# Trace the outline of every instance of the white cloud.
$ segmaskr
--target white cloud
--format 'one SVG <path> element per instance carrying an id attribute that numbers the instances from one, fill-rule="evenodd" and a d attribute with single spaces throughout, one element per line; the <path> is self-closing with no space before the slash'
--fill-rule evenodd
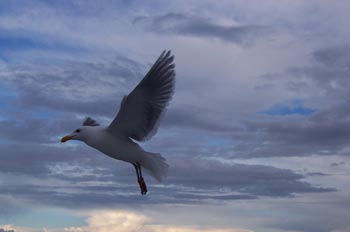
<path id="1" fill-rule="evenodd" d="M 9 232 L 16 231 L 16 230 L 12 225 L 6 224 L 8 225 L 0 225 L 0 232 Z"/>
<path id="2" fill-rule="evenodd" d="M 150 232 L 253 232 L 249 230 L 239 229 L 207 229 L 197 228 L 179 227 L 175 227 L 157 226 L 152 226 Z"/>
<path id="3" fill-rule="evenodd" d="M 86 218 L 87 226 L 81 227 L 72 227 L 63 229 L 66 232 L 135 232 L 139 231 L 150 232 L 212 232 L 253 232 L 250 230 L 241 229 L 225 228 L 214 228 L 210 229 L 204 228 L 188 227 L 165 225 L 149 224 L 151 219 L 142 214 L 137 213 L 129 211 L 101 211 L 94 211 Z"/>
<path id="4" fill-rule="evenodd" d="M 24 227 L 15 226 L 10 224 L 5 224 L 7 225 L 0 225 L 0 232 L 50 232 L 45 229 L 36 229 Z"/>
<path id="5" fill-rule="evenodd" d="M 88 226 L 82 227 L 75 227 L 65 228 L 64 231 L 71 232 L 132 232 L 141 231 L 142 228 L 149 219 L 143 215 L 130 212 L 126 211 L 93 211 L 88 217 L 86 221 Z"/>

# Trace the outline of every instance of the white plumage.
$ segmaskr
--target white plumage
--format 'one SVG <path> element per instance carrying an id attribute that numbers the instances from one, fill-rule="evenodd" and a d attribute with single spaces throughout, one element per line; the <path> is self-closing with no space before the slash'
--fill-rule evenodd
<path id="1" fill-rule="evenodd" d="M 60 142 L 65 142 L 69 140 L 81 140 L 90 146 L 115 159 L 121 160 L 133 164 L 135 168 L 142 195 L 147 193 L 147 188 L 142 176 L 141 167 L 145 168 L 154 177 L 160 182 L 166 175 L 169 167 L 164 158 L 158 153 L 152 153 L 145 151 L 136 143 L 132 140 L 140 141 L 144 141 L 150 138 L 156 133 L 160 117 L 165 110 L 173 94 L 175 82 L 174 59 L 169 51 L 164 51 L 157 60 L 142 80 L 131 93 L 123 98 L 118 114 L 108 127 L 102 127 L 94 120 L 90 118 L 86 119 L 81 127 L 75 130 L 73 133 L 62 138 Z"/>

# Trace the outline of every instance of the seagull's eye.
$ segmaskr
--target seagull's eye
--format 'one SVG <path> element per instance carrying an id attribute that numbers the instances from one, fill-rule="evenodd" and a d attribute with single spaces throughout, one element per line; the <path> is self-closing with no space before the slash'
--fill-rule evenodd
<path id="1" fill-rule="evenodd" d="M 79 133 L 80 131 L 80 129 L 78 129 L 74 132 Z"/>

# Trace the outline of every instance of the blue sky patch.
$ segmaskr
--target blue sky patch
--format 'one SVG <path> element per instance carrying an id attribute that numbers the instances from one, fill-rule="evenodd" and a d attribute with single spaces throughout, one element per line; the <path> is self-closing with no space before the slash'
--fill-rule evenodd
<path id="1" fill-rule="evenodd" d="M 70 226 L 81 226 L 85 224 L 84 219 L 78 216 L 76 216 L 65 211 L 57 209 L 53 210 L 49 209 L 28 209 L 20 214 L 18 214 L 16 218 L 13 218 L 6 222 L 14 224 L 18 224 L 30 227 L 38 227 L 36 228 L 46 227 L 50 228 Z"/>
<path id="2" fill-rule="evenodd" d="M 6 86 L 0 86 L 0 108 L 3 109 L 7 107 L 8 107 L 8 103 L 15 98 L 16 98 L 17 95 L 14 89 Z"/>
<path id="3" fill-rule="evenodd" d="M 73 43 L 63 39 L 56 35 L 51 35 L 40 33 L 34 31 L 18 30 L 8 30 L 0 29 L 0 48 L 1 52 L 0 56 L 6 61 L 6 51 L 14 51 L 29 50 L 33 49 L 38 50 L 49 50 L 61 52 L 83 52 L 87 49 L 78 44 Z"/>
<path id="4" fill-rule="evenodd" d="M 278 115 L 282 116 L 291 115 L 301 115 L 305 116 L 310 115 L 316 111 L 315 109 L 309 108 L 304 106 L 302 101 L 300 100 L 296 100 L 288 104 L 281 104 L 275 105 L 268 109 L 262 112 L 265 114 L 270 115 Z"/>

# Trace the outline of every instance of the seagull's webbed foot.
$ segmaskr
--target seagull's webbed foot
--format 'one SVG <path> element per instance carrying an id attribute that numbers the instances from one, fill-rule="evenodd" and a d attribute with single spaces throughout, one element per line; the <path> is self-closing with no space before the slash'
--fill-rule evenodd
<path id="1" fill-rule="evenodd" d="M 141 191 L 141 194 L 144 195 L 147 193 L 147 187 L 145 182 L 143 178 L 140 178 L 138 181 Z"/>

